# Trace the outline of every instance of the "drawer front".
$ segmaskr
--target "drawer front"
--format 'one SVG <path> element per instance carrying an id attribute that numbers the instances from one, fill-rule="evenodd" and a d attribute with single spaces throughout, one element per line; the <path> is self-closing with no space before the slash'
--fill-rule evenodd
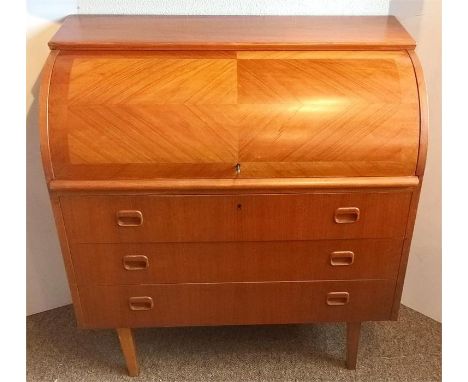
<path id="1" fill-rule="evenodd" d="M 386 193 L 352 193 L 318 194 L 284 195 L 253 195 L 245 196 L 241 202 L 242 212 L 241 236 L 242 240 L 304 240 L 327 239 L 380 238 L 392 238 L 403 237 L 405 232 L 411 194 L 407 192 L 390 192 Z"/>
<path id="2" fill-rule="evenodd" d="M 231 241 L 237 239 L 237 231 L 238 220 L 236 202 L 235 197 L 204 196 L 67 196 L 60 199 L 63 215 L 69 238 L 72 242 L 105 243 L 132 242 L 174 242 L 207 241 Z M 132 213 L 141 213 L 141 225 L 137 216 L 133 218 L 118 217 L 119 213 Z"/>
<path id="3" fill-rule="evenodd" d="M 396 238 L 404 236 L 411 192 L 375 192 L 366 193 L 293 194 L 285 195 L 219 195 L 183 196 L 62 196 L 60 200 L 67 232 L 71 242 L 92 243 L 146 242 L 194 242 L 217 241 L 266 241 L 367 238 Z"/>
<path id="4" fill-rule="evenodd" d="M 342 240 L 273 242 L 188 243 L 103 244 L 73 244 L 71 251 L 78 285 L 96 285 L 178 283 L 273 281 L 380 279 L 396 279 L 402 247 L 402 241 L 398 239 L 368 239 L 366 240 Z"/>
<path id="5" fill-rule="evenodd" d="M 389 319 L 395 285 L 394 281 L 356 281 L 340 282 L 330 281 L 323 282 L 232 283 L 216 284 L 162 284 L 134 286 L 100 286 L 79 288 L 80 300 L 84 313 L 85 327 L 135 327 L 160 326 L 266 324 L 297 323 L 328 321 L 357 321 Z"/>

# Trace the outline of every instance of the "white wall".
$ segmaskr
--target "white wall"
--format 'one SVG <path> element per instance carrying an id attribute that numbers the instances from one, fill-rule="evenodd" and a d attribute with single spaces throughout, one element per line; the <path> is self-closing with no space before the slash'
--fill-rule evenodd
<path id="1" fill-rule="evenodd" d="M 271 0 L 239 0 L 235 1 L 229 0 L 161 0 L 157 1 L 137 0 L 115 0 L 111 1 L 103 0 L 78 0 L 79 13 L 130 14 L 180 14 L 237 15 L 254 14 L 285 15 L 289 14 L 300 15 L 324 14 L 331 15 L 387 15 L 390 0 Z"/>
<path id="2" fill-rule="evenodd" d="M 27 220 L 26 224 L 27 232 L 27 314 L 31 314 L 68 304 L 71 300 L 53 219 L 42 168 L 39 147 L 38 109 L 38 98 L 39 86 L 38 77 L 49 52 L 47 42 L 59 27 L 59 19 L 70 13 L 76 13 L 75 1 L 46 1 L 28 0 L 27 5 L 27 57 L 26 74 L 27 98 L 27 130 L 26 134 L 27 144 L 27 193 Z"/>
<path id="3" fill-rule="evenodd" d="M 392 0 L 390 7 L 390 13 L 398 17 L 407 30 L 411 33 L 418 43 L 416 51 L 423 66 L 428 94 L 429 116 L 429 144 L 427 162 L 420 202 L 415 228 L 402 298 L 402 303 L 441 322 L 442 317 L 442 296 L 441 265 L 442 261 L 441 238 L 441 69 L 441 0 Z"/>
<path id="4" fill-rule="evenodd" d="M 420 44 L 419 51 L 428 79 L 431 107 L 437 108 L 440 86 L 437 63 L 440 50 L 430 48 L 437 38 L 433 24 L 439 22 L 434 5 L 421 7 L 422 1 L 358 0 L 240 0 L 235 2 L 227 0 L 212 1 L 186 0 L 135 1 L 125 0 L 108 1 L 102 0 L 52 1 L 28 0 L 27 57 L 27 108 L 28 112 L 27 127 L 27 180 L 28 184 L 27 199 L 27 313 L 31 314 L 70 303 L 70 297 L 42 171 L 39 153 L 39 141 L 37 116 L 38 74 L 48 54 L 47 42 L 57 29 L 60 18 L 71 13 L 176 14 L 284 14 L 385 15 L 389 13 L 399 16 Z M 430 316 L 440 320 L 440 169 L 440 128 L 431 125 L 431 143 L 428 161 L 428 167 L 415 234 L 403 298 L 404 303 Z M 431 113 L 431 120 L 440 116 L 440 111 Z"/>
<path id="5" fill-rule="evenodd" d="M 27 13 L 26 50 L 27 57 L 26 68 L 26 108 L 27 112 L 26 141 L 26 201 L 27 205 L 26 220 L 26 314 L 32 314 L 71 303 L 71 299 L 52 215 L 52 212 L 43 173 L 39 148 L 38 103 L 39 85 L 38 77 L 49 52 L 47 42 L 60 26 L 59 21 L 65 15 L 76 12 L 76 6 L 75 1 L 47 1 L 27 0 Z"/>

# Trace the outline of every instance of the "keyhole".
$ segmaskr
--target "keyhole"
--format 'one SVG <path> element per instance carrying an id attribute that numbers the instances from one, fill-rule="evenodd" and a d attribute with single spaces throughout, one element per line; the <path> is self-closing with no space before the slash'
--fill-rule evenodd
<path id="1" fill-rule="evenodd" d="M 237 175 L 239 175 L 241 171 L 241 166 L 238 162 L 235 166 L 235 170 Z"/>
<path id="2" fill-rule="evenodd" d="M 238 203 L 240 204 L 237 204 L 237 208 L 238 210 L 242 209 L 242 204 Z"/>

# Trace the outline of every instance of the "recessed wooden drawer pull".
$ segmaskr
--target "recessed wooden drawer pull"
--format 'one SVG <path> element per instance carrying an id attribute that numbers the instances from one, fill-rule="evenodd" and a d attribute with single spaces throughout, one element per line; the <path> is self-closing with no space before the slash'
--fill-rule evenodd
<path id="1" fill-rule="evenodd" d="M 354 260 L 354 253 L 351 251 L 335 251 L 330 254 L 330 264 L 333 266 L 347 266 L 353 264 Z"/>
<path id="2" fill-rule="evenodd" d="M 347 292 L 329 292 L 327 295 L 327 305 L 333 306 L 344 305 L 348 303 L 349 303 L 349 293 Z"/>
<path id="3" fill-rule="evenodd" d="M 145 296 L 141 296 L 143 297 L 130 297 L 129 300 L 129 306 L 131 310 L 136 311 L 150 310 L 152 309 L 154 305 L 153 300 L 151 297 Z"/>
<path id="4" fill-rule="evenodd" d="M 118 225 L 123 227 L 134 226 L 141 226 L 143 223 L 143 216 L 141 212 L 142 211 L 134 210 L 121 210 L 117 212 L 117 223 Z"/>
<path id="5" fill-rule="evenodd" d="M 125 255 L 123 258 L 123 265 L 125 269 L 130 271 L 147 269 L 149 266 L 149 261 L 147 257 L 143 255 Z"/>
<path id="6" fill-rule="evenodd" d="M 341 224 L 354 223 L 358 221 L 359 221 L 360 216 L 360 212 L 359 208 L 355 207 L 344 207 L 336 209 L 334 218 L 335 222 Z"/>

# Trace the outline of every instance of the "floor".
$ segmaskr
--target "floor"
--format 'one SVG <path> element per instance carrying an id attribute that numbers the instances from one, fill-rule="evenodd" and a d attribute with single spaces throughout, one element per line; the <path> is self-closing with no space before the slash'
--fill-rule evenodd
<path id="1" fill-rule="evenodd" d="M 434 321 L 402 305 L 398 322 L 369 322 L 363 324 L 357 370 L 352 372 L 344 368 L 345 346 L 345 324 L 263 326 L 142 329 L 134 331 L 141 370 L 140 377 L 132 378 L 127 376 L 117 337 L 113 330 L 77 330 L 71 305 L 27 317 L 27 381 L 71 382 L 76 381 L 92 382 L 97 381 L 176 381 L 180 382 L 227 381 L 373 381 L 441 381 L 441 324 Z"/>

